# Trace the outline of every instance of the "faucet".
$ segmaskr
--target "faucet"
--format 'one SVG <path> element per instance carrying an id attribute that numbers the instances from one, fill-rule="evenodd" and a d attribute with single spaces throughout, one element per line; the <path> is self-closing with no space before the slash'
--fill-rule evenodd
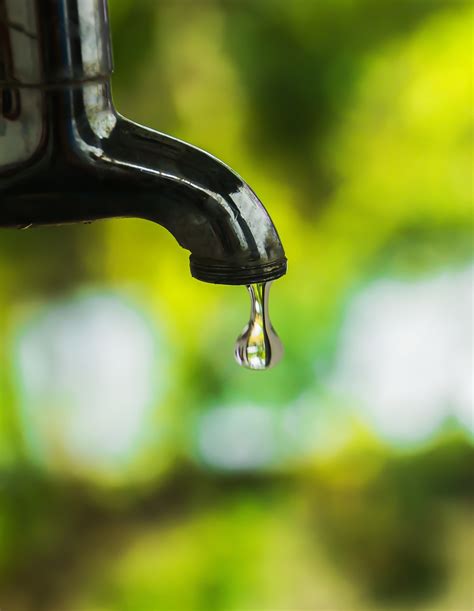
<path id="1" fill-rule="evenodd" d="M 110 80 L 113 68 L 107 0 L 0 0 L 0 228 L 27 228 L 40 225 L 84 222 L 117 217 L 135 217 L 150 220 L 167 228 L 182 247 L 190 251 L 190 273 L 199 280 L 220 284 L 247 285 L 274 280 L 286 273 L 285 253 L 274 225 L 263 205 L 247 183 L 225 164 L 207 152 L 170 136 L 139 125 L 121 116 L 112 103 Z"/>

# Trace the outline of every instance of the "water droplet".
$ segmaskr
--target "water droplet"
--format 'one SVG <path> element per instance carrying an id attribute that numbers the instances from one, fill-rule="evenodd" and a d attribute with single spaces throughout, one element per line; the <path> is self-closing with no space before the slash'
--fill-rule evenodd
<path id="1" fill-rule="evenodd" d="M 270 321 L 268 310 L 269 293 L 271 282 L 252 284 L 247 287 L 251 300 L 251 313 L 249 322 L 235 343 L 235 357 L 238 364 L 249 369 L 260 370 L 271 368 L 279 362 L 283 355 L 283 346 Z"/>

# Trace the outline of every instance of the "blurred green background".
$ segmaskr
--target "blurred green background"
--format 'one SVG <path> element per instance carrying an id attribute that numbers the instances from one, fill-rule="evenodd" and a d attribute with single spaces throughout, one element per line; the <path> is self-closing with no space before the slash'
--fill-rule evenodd
<path id="1" fill-rule="evenodd" d="M 187 255 L 164 229 L 142 220 L 121 220 L 27 232 L 1 231 L 0 242 L 0 608 L 9 611 L 301 611 L 465 610 L 473 608 L 472 445 L 472 322 L 473 4 L 461 1 L 409 0 L 110 0 L 116 70 L 112 85 L 118 110 L 132 119 L 198 145 L 224 160 L 250 183 L 270 211 L 287 251 L 290 273 L 272 287 L 271 317 L 286 347 L 285 361 L 269 372 L 242 371 L 233 361 L 233 341 L 247 320 L 249 304 L 244 288 L 206 285 L 190 278 Z"/>

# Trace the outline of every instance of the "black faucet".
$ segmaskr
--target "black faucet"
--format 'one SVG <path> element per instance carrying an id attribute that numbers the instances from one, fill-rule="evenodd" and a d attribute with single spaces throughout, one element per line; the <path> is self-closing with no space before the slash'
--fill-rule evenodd
<path id="1" fill-rule="evenodd" d="M 136 217 L 151 220 L 167 228 L 183 248 L 190 250 L 191 275 L 203 281 L 226 284 L 248 284 L 273 280 L 286 273 L 286 259 L 278 234 L 265 208 L 250 187 L 230 168 L 210 154 L 172 137 L 138 125 L 116 113 L 111 97 L 110 78 L 113 69 L 107 7 L 107 0 L 0 0 L 0 227 L 26 228 L 39 225 L 90 221 L 116 217 Z"/>

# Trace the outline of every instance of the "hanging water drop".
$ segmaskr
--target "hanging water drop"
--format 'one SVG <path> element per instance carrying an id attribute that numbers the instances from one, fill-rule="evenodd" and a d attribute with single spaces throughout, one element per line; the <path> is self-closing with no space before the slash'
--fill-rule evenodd
<path id="1" fill-rule="evenodd" d="M 235 343 L 235 357 L 238 364 L 249 369 L 260 370 L 271 368 L 279 362 L 283 355 L 283 346 L 270 321 L 268 310 L 269 293 L 271 282 L 247 285 L 251 300 L 251 313 L 249 322 Z"/>

